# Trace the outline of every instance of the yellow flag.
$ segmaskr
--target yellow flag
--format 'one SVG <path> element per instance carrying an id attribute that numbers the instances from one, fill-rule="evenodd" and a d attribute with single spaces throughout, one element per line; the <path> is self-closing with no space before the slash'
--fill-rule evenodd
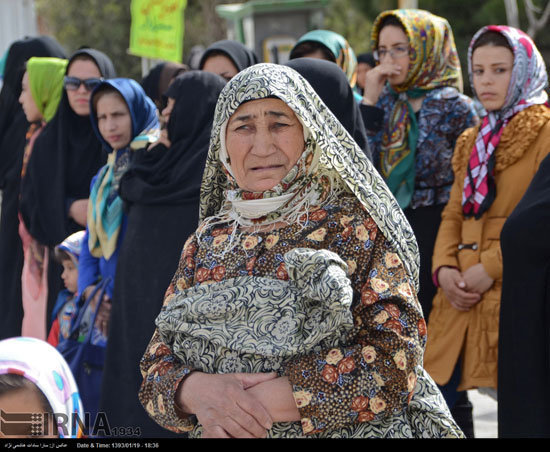
<path id="1" fill-rule="evenodd" d="M 187 5 L 187 0 L 132 0 L 131 5 L 130 53 L 135 55 L 153 59 L 159 59 L 167 61 L 182 62 L 184 30 L 184 11 Z"/>

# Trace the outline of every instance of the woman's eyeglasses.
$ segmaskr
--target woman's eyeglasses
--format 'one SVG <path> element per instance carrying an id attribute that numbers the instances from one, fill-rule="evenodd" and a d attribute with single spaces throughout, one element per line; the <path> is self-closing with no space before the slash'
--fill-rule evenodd
<path id="1" fill-rule="evenodd" d="M 373 51 L 373 55 L 376 61 L 380 61 L 389 55 L 395 59 L 403 57 L 409 54 L 409 46 L 397 46 L 388 50 L 384 49 Z"/>
<path id="2" fill-rule="evenodd" d="M 64 79 L 64 85 L 65 89 L 71 91 L 78 90 L 83 83 L 87 91 L 91 91 L 98 85 L 103 81 L 103 78 L 91 78 L 83 80 L 75 77 L 65 76 Z"/>

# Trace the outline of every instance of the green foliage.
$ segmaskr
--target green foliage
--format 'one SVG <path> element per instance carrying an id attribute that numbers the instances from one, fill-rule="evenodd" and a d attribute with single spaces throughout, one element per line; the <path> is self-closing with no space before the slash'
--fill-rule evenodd
<path id="1" fill-rule="evenodd" d="M 119 76 L 141 79 L 141 63 L 140 58 L 128 54 L 130 21 L 130 6 L 131 0 L 36 0 L 37 13 L 47 31 L 53 35 L 66 49 L 69 54 L 83 46 L 93 47 L 104 52 L 112 58 Z"/>
<path id="2" fill-rule="evenodd" d="M 58 39 L 69 53 L 84 45 L 92 46 L 106 53 L 114 60 L 119 76 L 141 79 L 141 58 L 128 54 L 130 22 L 130 0 L 35 0 L 39 19 L 44 30 Z M 419 7 L 446 18 L 452 26 L 466 81 L 466 62 L 468 45 L 474 33 L 484 25 L 495 23 L 506 23 L 506 14 L 503 0 L 419 0 Z M 347 38 L 357 54 L 371 50 L 370 39 L 373 21 L 379 13 L 385 10 L 397 8 L 398 0 L 331 0 L 325 12 L 325 28 L 334 30 Z M 194 45 L 207 45 L 226 36 L 226 23 L 215 14 L 215 6 L 224 3 L 237 3 L 243 0 L 189 0 L 185 15 L 184 61 Z M 544 56 L 549 57 L 550 35 L 541 31 L 538 35 L 536 41 Z M 522 0 L 518 0 L 522 28 L 527 29 L 527 21 Z M 546 2 L 542 0 L 536 0 L 535 5 L 544 7 Z"/>
<path id="3" fill-rule="evenodd" d="M 332 30 L 340 34 L 346 38 L 357 55 L 370 50 L 370 34 L 372 27 L 372 22 L 366 15 L 362 14 L 357 10 L 356 1 L 352 0 L 333 0 L 329 5 L 325 13 L 325 28 Z"/>
<path id="4" fill-rule="evenodd" d="M 481 27 L 491 24 L 507 24 L 506 12 L 503 0 L 453 0 L 449 1 L 433 0 L 419 0 L 419 8 L 427 10 L 448 20 L 452 28 L 461 62 L 465 84 L 465 93 L 470 94 L 467 70 L 467 50 L 472 37 Z M 373 22 L 378 14 L 385 10 L 398 8 L 398 0 L 332 0 L 327 15 L 327 28 L 330 28 L 346 37 L 358 54 L 364 51 L 370 46 L 370 36 Z M 550 34 L 540 31 L 535 40 L 539 49 L 545 58 L 550 58 Z M 523 0 L 518 0 L 521 29 L 527 30 L 528 22 L 525 12 Z M 535 5 L 544 8 L 547 2 L 543 0 L 534 0 Z"/>
<path id="5" fill-rule="evenodd" d="M 37 12 L 42 29 L 47 33 L 53 35 L 65 48 L 69 54 L 82 46 L 89 46 L 105 52 L 113 60 L 119 76 L 141 80 L 141 58 L 128 53 L 131 20 L 130 9 L 131 0 L 35 0 Z M 216 40 L 223 39 L 226 35 L 225 23 L 215 14 L 215 5 L 222 3 L 230 3 L 232 0 L 189 0 L 185 15 L 184 61 L 192 46 L 199 44 L 207 45 Z"/>

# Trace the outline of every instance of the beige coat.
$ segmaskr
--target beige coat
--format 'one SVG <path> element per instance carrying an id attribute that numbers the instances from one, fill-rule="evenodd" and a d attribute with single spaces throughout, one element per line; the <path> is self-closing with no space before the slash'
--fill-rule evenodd
<path id="1" fill-rule="evenodd" d="M 440 288 L 435 296 L 428 324 L 428 338 L 425 356 L 425 367 L 437 383 L 442 385 L 448 382 L 460 356 L 462 375 L 458 391 L 479 387 L 497 387 L 497 365 L 500 299 L 502 284 L 502 258 L 500 246 L 500 232 L 505 221 L 523 196 L 540 164 L 550 150 L 550 110 L 542 106 L 533 106 L 517 114 L 505 128 L 495 154 L 496 199 L 479 220 L 473 218 L 465 219 L 462 214 L 462 192 L 467 166 L 477 135 L 477 128 L 468 129 L 458 138 L 453 159 L 455 179 L 448 205 L 444 209 L 433 256 L 433 272 L 443 266 L 455 267 L 463 271 L 481 262 L 487 272 L 496 282 L 483 296 L 481 301 L 468 312 L 461 312 L 453 308 Z M 459 244 L 477 244 L 477 249 L 458 250 Z"/>

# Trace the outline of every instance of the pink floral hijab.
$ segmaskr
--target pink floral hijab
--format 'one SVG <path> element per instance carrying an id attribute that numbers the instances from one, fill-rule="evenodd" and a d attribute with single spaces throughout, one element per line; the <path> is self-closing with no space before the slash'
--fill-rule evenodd
<path id="1" fill-rule="evenodd" d="M 15 374 L 23 377 L 33 383 L 43 393 L 56 417 L 58 424 L 59 438 L 79 438 L 84 436 L 78 421 L 84 419 L 84 411 L 79 392 L 76 382 L 68 365 L 60 353 L 48 343 L 35 338 L 25 337 L 16 337 L 0 341 L 0 374 Z M 35 427 L 40 427 L 37 433 L 43 431 L 44 425 L 40 423 L 42 418 L 37 418 Z M 64 419 L 58 415 L 63 415 Z"/>
<path id="2" fill-rule="evenodd" d="M 507 40 L 514 52 L 514 65 L 506 99 L 504 105 L 500 110 L 487 112 L 481 108 L 482 121 L 474 148 L 471 155 L 464 183 L 462 206 L 464 216 L 479 218 L 488 209 L 496 197 L 496 187 L 494 181 L 494 153 L 499 143 L 504 129 L 514 115 L 534 105 L 544 104 L 548 102 L 548 96 L 545 90 L 548 84 L 548 77 L 544 60 L 530 37 L 522 31 L 512 27 L 492 25 L 484 27 L 476 33 L 471 42 L 468 55 L 470 82 L 473 90 L 473 78 L 472 59 L 474 46 L 478 39 L 486 32 L 496 32 L 502 34 Z"/>

